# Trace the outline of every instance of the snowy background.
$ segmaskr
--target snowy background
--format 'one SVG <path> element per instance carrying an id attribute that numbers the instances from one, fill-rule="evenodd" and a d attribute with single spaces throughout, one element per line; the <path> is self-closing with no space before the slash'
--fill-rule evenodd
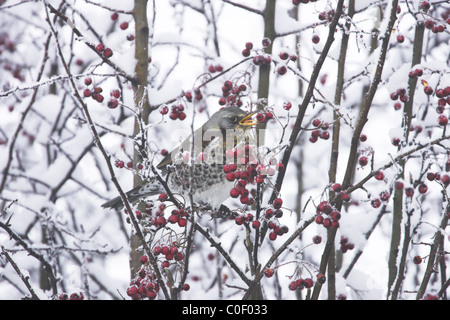
<path id="1" fill-rule="evenodd" d="M 84 38 L 74 35 L 70 26 L 48 12 L 44 1 L 0 0 L 0 114 L 1 222 L 9 228 L 0 228 L 0 245 L 9 255 L 41 299 L 51 299 L 52 290 L 43 290 L 41 284 L 42 264 L 10 235 L 16 234 L 25 244 L 49 263 L 58 279 L 58 293 L 82 292 L 88 299 L 128 299 L 126 292 L 130 284 L 129 239 L 131 228 L 124 213 L 101 209 L 100 204 L 118 194 L 70 84 L 60 59 L 47 16 L 56 30 L 59 43 L 81 96 L 88 78 L 103 89 L 104 101 L 100 103 L 88 97 L 84 99 L 111 160 L 132 161 L 133 149 L 134 103 L 132 85 L 100 59 L 86 43 L 103 43 L 114 51 L 111 61 L 127 74 L 134 75 L 134 41 L 128 37 L 134 34 L 133 1 L 89 0 L 47 1 L 71 19 Z M 251 59 L 239 64 L 246 43 L 253 42 L 252 57 L 263 51 L 264 23 L 261 13 L 267 4 L 261 0 L 246 1 L 156 0 L 147 4 L 150 28 L 148 100 L 156 110 L 150 114 L 148 133 L 150 158 L 156 162 L 162 159 L 161 150 L 175 148 L 181 137 L 190 134 L 192 122 L 196 128 L 221 107 L 218 103 L 224 81 L 246 82 L 248 89 L 242 100 L 244 110 L 254 110 L 257 103 L 258 69 Z M 447 126 L 438 125 L 439 96 L 424 94 L 424 80 L 434 91 L 450 87 L 449 64 L 449 23 L 450 5 L 444 1 L 433 1 L 429 13 L 423 13 L 420 1 L 399 1 L 400 10 L 392 34 L 380 84 L 374 98 L 364 131 L 368 141 L 359 143 L 358 152 L 368 157 L 369 165 L 355 167 L 353 182 L 359 182 L 372 171 L 389 163 L 404 150 L 426 144 L 448 134 Z M 345 172 L 351 140 L 364 94 L 372 80 L 380 52 L 379 47 L 371 52 L 371 41 L 378 36 L 380 44 L 389 19 L 390 1 L 356 1 L 345 68 L 343 100 L 340 105 L 333 105 L 342 32 L 340 26 L 319 76 L 313 99 L 306 112 L 301 131 L 288 166 L 281 194 L 284 214 L 278 223 L 289 226 L 289 233 L 272 241 L 266 239 L 258 256 L 262 265 L 303 222 L 316 215 L 316 206 L 328 197 L 330 184 L 328 175 L 332 138 L 311 143 L 312 120 L 318 118 L 333 125 L 333 110 L 338 109 L 341 116 L 340 147 L 336 182 L 341 182 Z M 336 276 L 336 296 L 349 299 L 385 299 L 387 295 L 388 261 L 392 229 L 392 197 L 376 209 L 370 204 L 381 192 L 393 187 L 398 178 L 400 165 L 396 163 L 385 170 L 383 182 L 372 178 L 351 194 L 351 200 L 343 208 L 335 243 L 339 267 Z M 277 119 L 268 124 L 267 145 L 271 148 L 286 145 L 313 69 L 327 38 L 329 21 L 319 19 L 320 14 L 335 9 L 337 0 L 316 1 L 296 6 L 289 0 L 279 0 L 276 5 L 275 30 L 278 36 L 273 43 L 269 96 L 266 110 L 272 111 Z M 408 156 L 403 180 L 405 187 L 412 186 L 415 190 L 413 198 L 405 198 L 403 222 L 407 221 L 406 212 L 410 212 L 412 239 L 407 252 L 405 275 L 399 298 L 414 299 L 424 275 L 434 237 L 447 211 L 446 184 L 426 179 L 427 172 L 446 174 L 449 169 L 449 142 L 444 140 Z M 313 221 L 274 263 L 275 276 L 261 279 L 267 299 L 296 299 L 299 293 L 288 289 L 289 283 L 299 277 L 315 279 L 327 236 L 327 229 Z M 240 299 L 245 284 L 201 235 L 196 233 L 187 280 L 191 289 L 181 293 L 181 299 Z M 247 253 L 244 244 L 246 229 L 232 221 L 212 220 L 207 216 L 198 216 L 199 223 L 211 229 L 223 247 L 249 278 Z M 390 94 L 400 88 L 407 88 L 409 71 L 423 69 L 414 97 L 412 126 L 417 129 L 404 141 L 403 112 L 395 109 Z M 9 260 L 3 254 L 0 258 L 0 299 L 19 299 L 30 294 Z M 424 31 L 422 64 L 411 67 L 416 19 L 421 22 L 430 19 L 445 28 L 443 32 Z M 208 67 L 221 65 L 224 70 L 238 65 L 201 88 L 203 100 L 188 103 L 181 96 L 220 72 L 210 73 Z M 172 99 L 185 105 L 186 119 L 173 121 L 158 111 Z M 447 266 L 448 255 L 443 254 L 434 268 L 438 272 L 431 279 L 426 292 L 436 294 L 441 288 L 442 263 Z M 127 190 L 132 187 L 134 169 L 113 168 L 122 188 Z M 107 107 L 112 90 L 120 90 L 120 106 L 114 110 Z M 355 247 L 344 253 L 339 252 L 341 237 L 346 237 Z M 287 62 L 279 57 L 280 51 L 299 56 L 298 60 Z M 384 205 L 386 211 L 367 240 L 365 235 L 372 227 Z M 449 247 L 449 230 L 444 228 L 441 250 Z M 347 278 L 343 275 L 359 251 L 360 257 Z M 243 207 L 237 200 L 229 199 L 225 204 L 234 209 Z M 276 68 L 287 63 L 290 68 L 285 75 L 279 75 Z M 425 183 L 429 190 L 422 195 L 418 190 L 419 182 Z M 391 143 L 394 137 L 404 142 L 402 150 Z M 412 263 L 415 255 L 425 258 L 421 264 Z M 320 244 L 311 243 L 315 235 L 323 237 Z M 327 291 L 324 285 L 319 298 L 327 299 Z M 318 44 L 311 42 L 313 34 L 321 37 Z M 399 33 L 406 38 L 402 44 L 396 40 Z M 129 22 L 126 31 L 119 28 L 122 22 Z M 263 207 L 272 193 L 268 187 Z M 448 115 L 449 94 L 443 114 Z M 283 107 L 288 101 L 293 105 L 290 111 Z M 373 28 L 380 29 L 377 36 L 372 33 Z M 280 161 L 283 151 L 274 155 Z M 117 11 L 117 21 L 110 18 Z"/>

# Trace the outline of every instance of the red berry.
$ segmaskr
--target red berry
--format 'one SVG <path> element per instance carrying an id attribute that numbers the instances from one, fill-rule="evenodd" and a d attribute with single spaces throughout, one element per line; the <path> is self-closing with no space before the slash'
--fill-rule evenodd
<path id="1" fill-rule="evenodd" d="M 381 203 L 381 200 L 379 199 L 373 199 L 371 202 L 372 207 L 375 208 L 376 208 L 380 207 Z"/>
<path id="2" fill-rule="evenodd" d="M 279 67 L 277 71 L 279 75 L 283 75 L 286 74 L 287 70 L 288 69 L 284 66 L 280 66 L 282 67 Z"/>
<path id="3" fill-rule="evenodd" d="M 235 180 L 235 176 L 234 172 L 230 172 L 226 174 L 226 179 L 229 181 L 233 181 Z"/>
<path id="4" fill-rule="evenodd" d="M 162 253 L 162 248 L 159 246 L 155 246 L 153 250 L 153 253 L 156 255 L 158 255 Z"/>
<path id="5" fill-rule="evenodd" d="M 146 295 L 149 299 L 153 299 L 152 300 L 156 298 L 156 292 L 154 291 L 146 291 Z"/>
<path id="6" fill-rule="evenodd" d="M 164 201 L 168 199 L 170 197 L 165 193 L 161 193 L 158 198 L 160 201 Z"/>
<path id="7" fill-rule="evenodd" d="M 272 241 L 276 240 L 277 236 L 277 235 L 276 233 L 272 231 L 272 232 L 269 233 L 269 239 Z"/>
<path id="8" fill-rule="evenodd" d="M 267 122 L 266 121 L 266 119 L 264 114 L 262 113 L 258 113 L 256 116 L 256 120 L 261 123 Z"/>
<path id="9" fill-rule="evenodd" d="M 148 260 L 147 256 L 143 255 L 145 256 L 141 256 L 140 259 L 141 264 L 145 264 L 149 261 Z"/>
<path id="10" fill-rule="evenodd" d="M 363 156 L 362 155 L 359 159 L 359 164 L 362 166 L 364 166 L 368 164 L 368 160 L 367 157 Z"/>
<path id="11" fill-rule="evenodd" d="M 286 110 L 290 110 L 292 106 L 292 103 L 290 102 L 286 102 L 283 106 L 284 109 Z"/>
<path id="12" fill-rule="evenodd" d="M 314 35 L 312 38 L 312 42 L 315 44 L 319 43 L 320 41 L 320 37 L 318 35 Z"/>
<path id="13" fill-rule="evenodd" d="M 390 95 L 391 100 L 397 100 L 398 99 L 398 95 L 397 92 L 392 92 Z"/>
<path id="14" fill-rule="evenodd" d="M 83 95 L 84 97 L 88 97 L 91 96 L 91 90 L 87 88 L 85 90 L 84 88 Z"/>
<path id="15" fill-rule="evenodd" d="M 420 4 L 421 9 L 425 10 L 425 11 L 429 9 L 430 7 L 430 3 L 427 1 L 422 1 Z"/>
<path id="16" fill-rule="evenodd" d="M 171 215 L 170 217 L 169 215 L 168 222 L 173 224 L 178 223 L 179 219 L 178 216 L 174 215 Z"/>
<path id="17" fill-rule="evenodd" d="M 313 280 L 310 278 L 306 278 L 308 279 L 304 279 L 304 284 L 305 288 L 309 289 L 310 288 L 313 286 Z"/>
<path id="18" fill-rule="evenodd" d="M 317 278 L 318 283 L 322 284 L 325 283 L 326 279 L 325 275 L 321 274 L 319 274 L 318 273 Z"/>
<path id="19" fill-rule="evenodd" d="M 391 142 L 394 146 L 399 146 L 401 141 L 400 140 L 399 138 L 393 138 Z"/>
<path id="20" fill-rule="evenodd" d="M 444 126 L 446 126 L 448 124 L 448 120 L 447 116 L 443 115 L 441 115 L 438 117 L 438 121 L 439 125 Z"/>
<path id="21" fill-rule="evenodd" d="M 178 223 L 179 226 L 181 227 L 185 227 L 187 224 L 187 219 L 183 218 L 179 218 Z"/>
<path id="22" fill-rule="evenodd" d="M 103 44 L 99 43 L 101 44 L 97 44 L 97 46 L 95 48 L 96 51 L 99 52 L 103 52 L 105 48 Z"/>
<path id="23" fill-rule="evenodd" d="M 317 235 L 313 237 L 313 243 L 316 244 L 320 244 L 322 240 L 322 238 L 318 235 Z"/>
<path id="24" fill-rule="evenodd" d="M 118 104 L 118 100 L 114 99 L 110 99 L 107 104 L 108 107 L 112 109 L 113 109 L 117 108 Z"/>
<path id="25" fill-rule="evenodd" d="M 276 209 L 282 208 L 281 207 L 283 203 L 283 200 L 280 198 L 276 198 L 273 203 L 273 207 Z"/>
<path id="26" fill-rule="evenodd" d="M 432 95 L 434 91 L 433 88 L 432 88 L 428 86 L 424 88 L 424 91 L 426 95 Z"/>
<path id="27" fill-rule="evenodd" d="M 262 45 L 265 47 L 267 47 L 271 45 L 271 40 L 268 38 L 264 38 L 262 41 Z"/>
<path id="28" fill-rule="evenodd" d="M 108 48 L 106 48 L 105 50 L 104 48 L 103 55 L 106 58 L 110 58 L 113 54 L 113 53 L 112 49 Z"/>
<path id="29" fill-rule="evenodd" d="M 242 225 L 244 222 L 244 217 L 240 216 L 241 217 L 237 217 L 235 220 L 235 223 L 238 225 Z"/>
<path id="30" fill-rule="evenodd" d="M 123 22 L 120 24 L 120 28 L 123 30 L 126 30 L 127 29 L 129 25 L 128 26 L 128 22 Z"/>
<path id="31" fill-rule="evenodd" d="M 112 90 L 110 94 L 111 96 L 117 99 L 120 98 L 120 92 L 117 88 L 116 90 Z"/>
<path id="32" fill-rule="evenodd" d="M 135 286 L 130 286 L 132 287 L 128 287 L 126 291 L 127 295 L 131 297 L 134 296 L 136 296 L 138 293 L 138 288 Z"/>
<path id="33" fill-rule="evenodd" d="M 317 215 L 315 219 L 315 222 L 318 224 L 323 224 L 324 219 L 323 216 L 319 215 Z"/>
<path id="34" fill-rule="evenodd" d="M 439 98 L 443 98 L 445 96 L 444 89 L 437 89 L 436 92 L 436 96 Z"/>
<path id="35" fill-rule="evenodd" d="M 240 190 L 236 188 L 232 188 L 230 191 L 230 195 L 232 198 L 236 198 L 240 196 Z"/>
<path id="36" fill-rule="evenodd" d="M 426 20 L 424 24 L 427 29 L 432 29 L 434 26 L 434 22 L 431 20 Z"/>
<path id="37" fill-rule="evenodd" d="M 384 173 L 381 171 L 376 171 L 374 175 L 375 179 L 378 180 L 383 180 L 384 178 Z"/>
<path id="38" fill-rule="evenodd" d="M 440 178 L 441 181 L 444 185 L 446 188 L 450 183 L 450 176 L 446 174 L 441 177 Z M 437 180 L 437 177 L 436 178 Z"/>
<path id="39" fill-rule="evenodd" d="M 390 197 L 390 195 L 388 191 L 382 191 L 380 194 L 380 199 L 383 201 L 388 201 Z"/>
<path id="40" fill-rule="evenodd" d="M 396 182 L 395 183 L 395 189 L 399 190 L 403 189 L 404 185 L 402 181 L 398 181 Z"/>
<path id="41" fill-rule="evenodd" d="M 273 113 L 271 112 L 267 112 L 263 115 L 265 115 L 266 120 L 269 120 L 273 118 Z"/>
<path id="42" fill-rule="evenodd" d="M 250 50 L 246 49 L 245 49 L 243 50 L 242 51 L 242 56 L 246 57 L 250 56 L 250 52 L 251 54 Z"/>
<path id="43" fill-rule="evenodd" d="M 423 194 L 427 192 L 428 188 L 427 185 L 423 184 L 421 184 L 418 189 L 419 191 L 419 193 Z"/>
<path id="44" fill-rule="evenodd" d="M 337 211 L 333 211 L 331 215 L 331 219 L 334 221 L 338 221 L 341 217 L 341 214 Z"/>
<path id="45" fill-rule="evenodd" d="M 413 262 L 416 264 L 420 264 L 422 261 L 422 257 L 420 256 L 416 256 L 413 258 Z"/>
<path id="46" fill-rule="evenodd" d="M 279 55 L 280 59 L 285 60 L 287 60 L 289 58 L 289 54 L 286 52 L 283 52 L 279 53 Z"/>
<path id="47" fill-rule="evenodd" d="M 162 115 L 164 115 L 168 113 L 169 109 L 167 106 L 162 106 L 164 107 L 160 108 L 160 110 L 159 110 Z"/>
<path id="48" fill-rule="evenodd" d="M 125 164 L 124 163 L 122 160 L 117 159 L 115 162 L 115 166 L 118 168 L 123 168 Z"/>
<path id="49" fill-rule="evenodd" d="M 402 35 L 398 35 L 397 37 L 397 41 L 400 43 L 403 43 L 405 39 L 406 38 Z"/>
<path id="50" fill-rule="evenodd" d="M 264 272 L 265 276 L 269 278 L 273 276 L 274 272 L 274 269 L 270 269 L 272 268 L 268 269 L 265 269 Z"/>
<path id="51" fill-rule="evenodd" d="M 405 193 L 407 197 L 412 197 L 414 194 L 414 189 L 412 187 L 409 187 L 405 188 Z"/>
<path id="52" fill-rule="evenodd" d="M 259 220 L 256 220 L 252 222 L 252 227 L 255 229 L 261 228 L 260 227 L 261 224 Z"/>

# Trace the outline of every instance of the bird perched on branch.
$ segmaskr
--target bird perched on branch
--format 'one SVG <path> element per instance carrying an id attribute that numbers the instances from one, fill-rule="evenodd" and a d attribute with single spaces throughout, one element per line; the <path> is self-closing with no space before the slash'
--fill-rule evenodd
<path id="1" fill-rule="evenodd" d="M 191 196 L 196 204 L 216 209 L 229 197 L 229 192 L 234 182 L 227 180 L 226 175 L 223 169 L 226 162 L 230 161 L 228 152 L 237 146 L 254 144 L 256 140 L 253 132 L 249 129 L 254 127 L 259 123 L 251 117 L 256 113 L 247 113 L 238 107 L 228 107 L 220 110 L 215 113 L 199 128 L 182 142 L 180 146 L 172 151 L 157 165 L 157 169 L 161 170 L 163 178 L 171 192 L 182 196 L 187 203 Z M 125 193 L 130 203 L 135 203 L 145 198 L 166 193 L 166 189 L 155 176 Z M 104 203 L 101 207 L 119 210 L 125 206 L 120 196 Z M 234 155 L 232 160 L 236 161 Z"/>

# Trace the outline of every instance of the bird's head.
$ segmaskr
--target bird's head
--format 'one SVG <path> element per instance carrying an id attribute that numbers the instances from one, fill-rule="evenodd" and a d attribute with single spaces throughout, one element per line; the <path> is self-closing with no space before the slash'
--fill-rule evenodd
<path id="1" fill-rule="evenodd" d="M 256 120 L 252 119 L 252 116 L 257 113 L 247 113 L 241 109 L 237 107 L 227 107 L 229 108 L 224 108 L 213 114 L 210 119 L 206 122 L 204 126 L 204 130 L 209 130 L 220 129 L 221 131 L 228 130 L 235 130 L 240 129 L 244 130 L 255 126 L 259 123 Z"/>

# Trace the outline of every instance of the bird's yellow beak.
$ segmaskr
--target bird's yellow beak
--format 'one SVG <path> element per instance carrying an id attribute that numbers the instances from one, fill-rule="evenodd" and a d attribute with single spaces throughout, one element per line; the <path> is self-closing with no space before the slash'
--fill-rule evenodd
<path id="1" fill-rule="evenodd" d="M 239 121 L 239 125 L 242 126 L 247 127 L 254 126 L 258 124 L 258 121 L 253 119 L 250 119 L 258 112 L 254 112 L 249 114 Z"/>

